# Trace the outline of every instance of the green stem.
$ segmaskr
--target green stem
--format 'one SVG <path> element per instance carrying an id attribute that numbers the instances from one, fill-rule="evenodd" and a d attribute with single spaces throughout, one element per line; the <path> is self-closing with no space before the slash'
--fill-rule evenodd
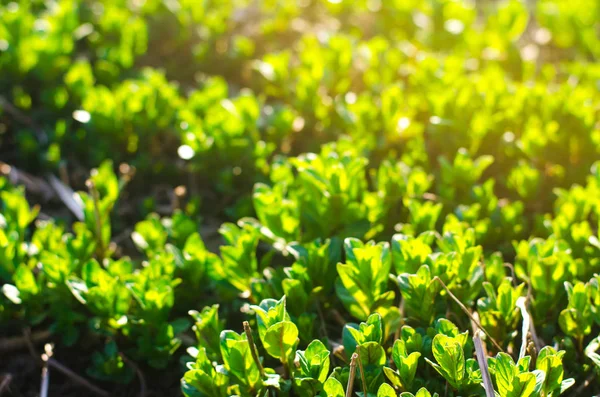
<path id="1" fill-rule="evenodd" d="M 100 217 L 99 200 L 99 194 L 93 181 L 90 179 L 86 183 L 90 192 L 93 201 L 94 207 L 94 212 L 96 233 L 96 238 L 98 246 L 97 251 L 98 258 L 101 264 L 103 262 L 105 251 L 104 243 L 102 233 L 102 222 Z"/>

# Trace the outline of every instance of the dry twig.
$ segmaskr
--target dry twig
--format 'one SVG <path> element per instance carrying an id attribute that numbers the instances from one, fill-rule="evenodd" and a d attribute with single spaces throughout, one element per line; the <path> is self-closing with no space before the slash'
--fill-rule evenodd
<path id="1" fill-rule="evenodd" d="M 147 385 L 145 377 L 143 373 L 139 367 L 135 362 L 131 360 L 122 353 L 120 353 L 120 355 L 124 362 L 131 367 L 135 371 L 139 381 L 140 385 L 140 390 L 139 397 L 146 397 L 147 393 Z"/>
<path id="2" fill-rule="evenodd" d="M 361 346 L 357 346 L 356 353 L 357 351 L 358 357 L 358 362 L 359 372 L 361 377 L 361 381 L 363 390 L 363 395 L 367 397 L 367 389 L 366 380 L 361 358 L 360 355 Z"/>
<path id="3" fill-rule="evenodd" d="M 1 353 L 19 350 L 28 347 L 27 337 L 23 336 L 18 337 L 13 337 L 5 338 L 0 340 L 0 353 Z M 46 330 L 36 331 L 30 335 L 30 341 L 34 344 L 42 343 L 49 339 L 51 335 L 50 331 Z"/>
<path id="4" fill-rule="evenodd" d="M 30 337 L 31 333 L 28 328 L 23 331 L 27 344 L 30 353 L 36 362 L 41 366 L 47 365 L 48 369 L 55 369 L 71 379 L 74 382 L 87 389 L 100 397 L 110 397 L 110 393 L 92 384 L 87 380 L 74 372 L 53 358 L 46 354 L 44 356 L 40 356 L 36 351 Z"/>
<path id="5" fill-rule="evenodd" d="M 7 390 L 12 380 L 12 376 L 9 374 L 5 374 L 7 375 L 4 375 L 2 380 L 0 383 L 0 396 L 2 395 L 5 390 Z"/>
<path id="6" fill-rule="evenodd" d="M 356 366 L 357 366 L 356 362 L 358 358 L 358 354 L 354 353 L 351 358 L 350 365 L 350 370 L 347 387 L 346 392 L 346 397 L 350 397 L 352 396 L 354 381 L 356 373 Z"/>
<path id="7" fill-rule="evenodd" d="M 499 351 L 504 351 L 497 341 L 486 331 L 476 318 L 474 318 L 470 311 L 467 308 L 448 288 L 445 284 L 440 278 L 436 276 L 433 280 L 439 282 L 448 294 L 458 305 L 478 328 L 485 334 Z"/>

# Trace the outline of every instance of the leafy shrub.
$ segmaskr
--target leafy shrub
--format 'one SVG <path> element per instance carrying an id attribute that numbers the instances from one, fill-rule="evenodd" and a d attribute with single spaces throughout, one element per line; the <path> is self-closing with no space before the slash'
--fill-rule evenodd
<path id="1" fill-rule="evenodd" d="M 0 298 L 0 334 L 12 335 L 25 328 L 49 329 L 59 351 L 76 346 L 87 374 L 108 386 L 134 383 L 134 375 L 157 370 L 181 378 L 176 358 L 186 366 L 179 387 L 185 396 L 484 396 L 519 397 L 598 394 L 599 335 L 600 163 L 598 28 L 600 6 L 594 2 L 541 0 L 534 5 L 518 0 L 472 2 L 463 0 L 357 1 L 183 1 L 0 1 L 0 172 Z M 47 175 L 55 173 L 79 191 L 71 197 L 70 191 Z M 77 219 L 61 210 L 65 201 Z"/>

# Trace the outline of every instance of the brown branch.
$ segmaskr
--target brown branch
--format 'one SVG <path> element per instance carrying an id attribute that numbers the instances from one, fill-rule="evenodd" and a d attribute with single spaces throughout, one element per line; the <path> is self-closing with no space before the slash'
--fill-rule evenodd
<path id="1" fill-rule="evenodd" d="M 356 373 L 356 360 L 358 359 L 358 355 L 357 353 L 353 353 L 350 363 L 350 370 L 347 387 L 345 397 L 350 397 L 352 396 L 354 381 Z"/>
<path id="2" fill-rule="evenodd" d="M 359 372 L 361 377 L 363 392 L 363 396 L 367 396 L 367 389 L 366 380 L 361 358 L 360 355 L 361 346 L 357 346 L 356 353 L 358 356 L 358 362 Z"/>

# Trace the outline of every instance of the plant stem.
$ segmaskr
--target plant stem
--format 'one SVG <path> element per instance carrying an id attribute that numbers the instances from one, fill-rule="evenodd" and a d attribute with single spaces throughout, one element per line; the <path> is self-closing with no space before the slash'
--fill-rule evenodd
<path id="1" fill-rule="evenodd" d="M 459 306 L 471 320 L 490 340 L 499 351 L 504 352 L 504 351 L 497 341 L 489 334 L 479 322 L 471 313 L 465 305 L 452 293 L 441 279 L 436 275 L 433 280 L 439 282 L 440 284 L 445 290 L 448 294 Z"/>
<path id="2" fill-rule="evenodd" d="M 251 354 L 254 360 L 258 367 L 261 377 L 261 378 L 265 378 L 265 372 L 262 364 L 259 359 L 256 346 L 252 335 L 252 331 L 248 321 L 244 321 L 243 324 L 244 330 L 248 340 L 250 347 Z"/>
<path id="3" fill-rule="evenodd" d="M 366 380 L 361 358 L 360 355 L 361 346 L 357 346 L 356 353 L 358 356 L 358 363 L 359 371 L 361 378 L 363 391 L 363 395 L 366 397 L 367 395 L 367 391 Z"/>
<path id="4" fill-rule="evenodd" d="M 96 236 L 98 245 L 97 252 L 98 258 L 101 264 L 103 261 L 105 252 L 103 239 L 102 232 L 102 225 L 100 216 L 99 201 L 99 194 L 93 181 L 90 178 L 86 183 L 92 197 L 94 206 L 94 213 L 96 232 Z"/>
<path id="5" fill-rule="evenodd" d="M 352 396 L 354 380 L 356 372 L 356 361 L 358 358 L 358 354 L 354 353 L 351 358 L 350 365 L 350 370 L 347 387 L 346 392 L 346 397 L 350 397 Z"/>
<path id="6" fill-rule="evenodd" d="M 404 324 L 404 313 L 405 301 L 400 296 L 400 301 L 398 307 L 400 315 L 400 323 L 394 334 L 394 340 L 399 339 L 401 334 L 401 330 Z"/>
<path id="7" fill-rule="evenodd" d="M 285 379 L 289 379 L 290 377 L 290 372 L 288 363 L 285 356 L 284 358 L 283 355 L 280 360 L 282 364 L 284 373 L 283 374 L 283 375 Z M 285 351 L 285 349 L 283 343 L 283 336 L 282 334 L 279 340 L 280 348 L 281 353 L 282 351 L 282 355 Z"/>
<path id="8" fill-rule="evenodd" d="M 326 322 L 321 308 L 321 301 L 319 298 L 316 303 L 317 312 L 319 317 L 320 325 L 320 330 L 323 338 L 329 339 L 327 332 L 326 326 Z"/>

